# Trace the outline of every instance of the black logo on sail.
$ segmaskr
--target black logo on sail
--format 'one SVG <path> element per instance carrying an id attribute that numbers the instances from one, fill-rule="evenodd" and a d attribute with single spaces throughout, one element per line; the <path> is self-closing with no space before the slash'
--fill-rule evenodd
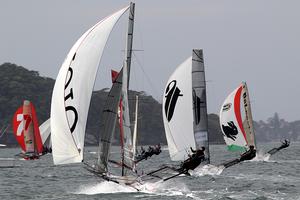
<path id="1" fill-rule="evenodd" d="M 177 101 L 179 96 L 183 96 L 183 94 L 180 94 L 181 90 L 176 86 L 177 82 L 176 80 L 172 80 L 168 85 L 165 92 L 166 96 L 165 107 L 165 112 L 167 120 L 170 121 L 172 119 L 174 112 Z"/>
<path id="2" fill-rule="evenodd" d="M 73 88 L 71 87 L 69 87 L 73 77 L 73 70 L 70 65 L 70 67 L 68 69 L 68 77 L 65 84 L 65 95 L 66 95 L 64 100 L 65 102 L 65 111 L 68 113 L 72 113 L 74 117 L 74 119 L 70 128 L 71 133 L 73 133 L 76 127 L 78 120 L 78 113 L 75 107 L 70 105 L 66 106 L 66 101 L 71 100 L 69 101 L 73 100 L 74 97 L 73 92 Z M 71 60 L 74 61 L 76 54 L 76 52 Z"/>
<path id="3" fill-rule="evenodd" d="M 194 109 L 194 113 L 195 123 L 198 124 L 199 124 L 200 120 L 200 103 L 204 103 L 200 101 L 202 100 L 196 95 L 196 93 L 194 89 L 193 90 L 193 99 Z"/>
<path id="4" fill-rule="evenodd" d="M 227 122 L 228 126 L 224 126 L 222 123 L 223 134 L 224 132 L 225 136 L 233 140 L 234 142 L 236 138 L 237 133 L 238 135 L 238 130 L 233 121 L 229 121 L 231 122 Z"/>

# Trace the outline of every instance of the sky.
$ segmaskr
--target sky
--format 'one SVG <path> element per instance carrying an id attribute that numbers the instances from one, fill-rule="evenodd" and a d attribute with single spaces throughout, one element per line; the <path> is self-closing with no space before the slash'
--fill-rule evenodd
<path id="1" fill-rule="evenodd" d="M 226 97 L 243 81 L 247 81 L 254 120 L 266 120 L 277 112 L 281 118 L 291 121 L 300 120 L 300 77 L 300 55 L 300 22 L 299 1 L 265 0 L 240 1 L 236 0 L 217 1 L 191 0 L 135 0 L 136 8 L 134 38 L 134 51 L 130 88 L 139 91 L 144 91 L 161 102 L 166 81 L 178 65 L 191 55 L 193 47 L 203 49 L 207 84 L 207 90 L 208 112 L 218 114 L 221 106 Z M 49 1 L 33 0 L 11 0 L 0 2 L 0 63 L 9 62 L 40 72 L 40 75 L 55 78 L 63 61 L 71 47 L 84 32 L 103 18 L 128 5 L 129 1 L 121 0 L 53 0 Z M 95 89 L 110 87 L 110 69 L 120 69 L 124 55 L 125 39 L 127 20 L 127 15 L 122 18 L 114 29 L 105 50 L 97 77 Z"/>

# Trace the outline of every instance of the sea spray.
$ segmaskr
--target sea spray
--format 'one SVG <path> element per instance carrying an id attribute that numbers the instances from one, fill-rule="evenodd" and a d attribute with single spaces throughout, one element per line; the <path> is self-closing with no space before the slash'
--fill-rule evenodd
<path id="1" fill-rule="evenodd" d="M 84 185 L 80 186 L 80 187 L 77 192 L 74 193 L 77 194 L 84 194 L 89 195 L 100 194 L 119 193 L 133 193 L 138 191 L 133 188 L 128 186 L 124 186 L 113 182 L 103 181 L 105 182 L 95 183 L 97 184 Z"/>
<path id="2" fill-rule="evenodd" d="M 190 172 L 191 175 L 197 177 L 208 175 L 220 175 L 224 169 L 224 166 L 216 166 L 209 164 L 207 165 L 206 165 L 199 167 L 194 170 Z"/>

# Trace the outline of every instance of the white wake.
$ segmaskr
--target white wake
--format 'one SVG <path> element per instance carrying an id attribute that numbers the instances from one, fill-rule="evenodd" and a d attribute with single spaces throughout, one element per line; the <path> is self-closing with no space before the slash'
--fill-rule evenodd
<path id="1" fill-rule="evenodd" d="M 198 177 L 208 175 L 219 175 L 223 172 L 224 168 L 224 166 L 216 166 L 209 164 L 207 165 L 205 165 L 201 167 L 199 167 L 189 173 L 193 176 L 194 176 Z"/>
<path id="2" fill-rule="evenodd" d="M 138 192 L 134 188 L 126 186 L 121 185 L 113 182 L 103 181 L 105 182 L 102 182 L 94 184 L 81 186 L 77 192 L 74 193 L 77 194 L 82 194 L 91 195 L 100 194 L 119 193 L 129 193 Z"/>

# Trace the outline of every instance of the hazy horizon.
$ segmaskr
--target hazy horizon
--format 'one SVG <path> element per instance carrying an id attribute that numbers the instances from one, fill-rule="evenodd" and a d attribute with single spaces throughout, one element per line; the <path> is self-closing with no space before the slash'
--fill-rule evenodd
<path id="1" fill-rule="evenodd" d="M 132 76 L 130 85 L 131 89 L 140 91 L 144 90 L 161 102 L 164 87 L 167 80 L 176 67 L 190 56 L 193 48 L 203 48 L 207 85 L 208 113 L 218 114 L 220 107 L 227 95 L 237 87 L 242 81 L 246 81 L 249 89 L 254 121 L 265 120 L 273 116 L 275 112 L 288 121 L 299 120 L 299 105 L 300 93 L 298 88 L 300 81 L 298 77 L 300 58 L 297 54 L 300 50 L 300 26 L 298 9 L 300 5 L 299 1 L 292 1 L 284 2 L 277 0 L 258 1 L 258 0 L 242 2 L 231 0 L 225 2 L 192 0 L 183 2 L 178 0 L 156 1 L 136 0 L 136 19 L 134 37 L 134 49 L 143 51 L 136 51 L 133 59 Z M 23 66 L 29 69 L 39 71 L 42 76 L 47 76 L 55 79 L 62 63 L 68 52 L 77 39 L 89 28 L 104 17 L 127 5 L 129 1 L 120 0 L 110 1 L 91 0 L 87 1 L 81 0 L 77 1 L 67 0 L 42 1 L 33 0 L 21 1 L 13 0 L 0 2 L 0 22 L 1 26 L 0 49 L 0 63 L 9 62 Z M 109 68 L 121 69 L 127 22 L 127 14 L 116 26 L 108 43 L 101 64 L 95 89 L 110 87 L 110 79 Z"/>

